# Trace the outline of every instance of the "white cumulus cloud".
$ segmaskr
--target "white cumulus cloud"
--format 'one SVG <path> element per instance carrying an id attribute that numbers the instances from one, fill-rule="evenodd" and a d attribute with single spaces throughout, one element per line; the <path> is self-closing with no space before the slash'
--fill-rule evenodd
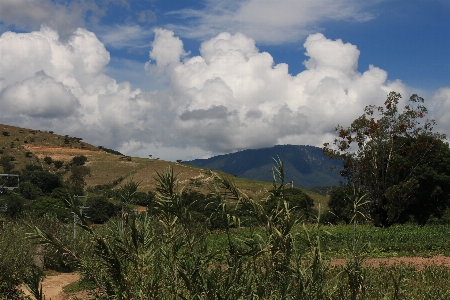
<path id="1" fill-rule="evenodd" d="M 165 78 L 167 84 L 159 86 L 153 82 L 155 89 L 149 93 L 136 89 L 128 81 L 118 82 L 105 74 L 111 56 L 94 33 L 78 28 L 66 40 L 60 40 L 57 31 L 43 26 L 39 31 L 21 34 L 9 32 L 0 35 L 0 122 L 8 124 L 78 136 L 90 143 L 116 149 L 126 154 L 144 156 L 151 155 L 165 159 L 190 159 L 249 148 L 271 146 L 275 144 L 306 144 L 319 146 L 334 139 L 334 127 L 338 124 L 347 125 L 363 112 L 363 108 L 370 104 L 381 105 L 391 90 L 399 92 L 407 99 L 411 90 L 400 81 L 387 81 L 387 71 L 371 65 L 362 73 L 358 72 L 359 51 L 356 46 L 342 40 L 331 40 L 319 33 L 309 35 L 304 44 L 306 54 L 297 59 L 306 66 L 306 71 L 291 76 L 285 63 L 275 64 L 272 56 L 256 47 L 255 40 L 242 33 L 221 33 L 203 42 L 198 56 L 190 56 L 181 39 L 168 29 L 156 29 L 146 65 L 150 82 L 154 78 Z M 432 100 L 434 117 L 448 128 L 450 118 L 446 112 L 450 102 L 450 93 L 447 87 L 436 92 Z"/>

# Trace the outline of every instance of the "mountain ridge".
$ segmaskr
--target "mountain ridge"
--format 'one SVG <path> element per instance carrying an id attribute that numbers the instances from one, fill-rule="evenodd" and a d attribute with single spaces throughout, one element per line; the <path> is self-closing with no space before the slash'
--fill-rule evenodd
<path id="1" fill-rule="evenodd" d="M 342 169 L 342 161 L 330 159 L 322 153 L 322 149 L 314 146 L 304 145 L 276 145 L 276 146 L 257 149 L 248 149 L 228 154 L 219 155 L 206 159 L 197 159 L 182 163 L 210 169 L 218 170 L 244 178 L 262 181 L 272 181 L 272 167 L 275 163 L 274 159 L 280 158 L 284 161 L 286 182 L 294 181 L 294 185 L 303 188 L 309 189 L 318 186 L 329 186 L 338 185 L 342 179 L 337 170 Z"/>

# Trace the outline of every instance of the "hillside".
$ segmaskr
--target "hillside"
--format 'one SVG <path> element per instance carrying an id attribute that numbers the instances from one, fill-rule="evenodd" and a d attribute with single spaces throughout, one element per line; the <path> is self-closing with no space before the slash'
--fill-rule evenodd
<path id="1" fill-rule="evenodd" d="M 342 178 L 336 170 L 329 170 L 335 168 L 339 169 L 341 166 L 341 162 L 337 160 L 332 160 L 325 156 L 320 148 L 311 146 L 285 145 L 278 145 L 273 147 L 268 148 L 244 150 L 239 152 L 217 156 L 207 159 L 198 159 L 191 161 L 185 162 L 185 164 L 198 166 L 199 167 L 222 171 L 239 177 L 262 181 L 272 181 L 272 167 L 274 162 L 272 158 L 279 158 L 284 160 L 285 168 L 285 177 L 287 182 L 294 181 L 294 185 L 302 188 L 309 189 L 318 186 L 332 186 L 337 185 Z"/>
<path id="2" fill-rule="evenodd" d="M 66 167 L 73 157 L 83 155 L 87 157 L 87 165 L 91 170 L 91 176 L 86 178 L 87 187 L 94 187 L 98 185 L 110 184 L 114 187 L 121 184 L 119 179 L 123 179 L 122 184 L 131 179 L 140 183 L 140 191 L 155 190 L 155 180 L 156 172 L 162 172 L 170 166 L 174 169 L 175 174 L 179 174 L 179 184 L 203 193 L 209 193 L 211 189 L 211 178 L 209 170 L 191 165 L 177 163 L 155 159 L 132 157 L 114 154 L 108 152 L 115 152 L 83 142 L 81 138 L 65 136 L 43 131 L 22 128 L 0 124 L 0 156 L 6 155 L 11 156 L 15 167 L 13 171 L 19 171 L 29 164 L 37 164 L 54 173 L 59 173 L 65 178 L 70 177 L 70 171 Z M 250 195 L 258 197 L 263 196 L 270 187 L 269 183 L 241 178 L 235 178 L 237 185 Z M 49 165 L 44 162 L 44 157 L 51 157 L 53 161 L 63 161 L 63 166 L 57 169 L 53 164 Z M 314 193 L 307 192 L 315 200 L 326 204 L 326 198 Z M 0 165 L 0 173 L 4 172 Z"/>

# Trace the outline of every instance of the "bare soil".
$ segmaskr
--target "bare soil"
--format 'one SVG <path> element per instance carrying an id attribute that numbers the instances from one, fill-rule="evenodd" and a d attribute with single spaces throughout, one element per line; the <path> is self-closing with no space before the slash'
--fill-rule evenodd
<path id="1" fill-rule="evenodd" d="M 409 265 L 413 266 L 419 270 L 423 269 L 424 267 L 432 265 L 450 267 L 450 258 L 442 255 L 430 257 L 402 257 L 380 258 L 368 258 L 364 260 L 363 265 L 366 267 L 370 267 L 391 266 L 397 264 L 402 264 Z M 337 266 L 344 265 L 347 261 L 347 259 L 332 259 L 330 264 Z"/>
<path id="2" fill-rule="evenodd" d="M 42 283 L 42 287 L 43 293 L 46 299 L 57 300 L 83 299 L 88 299 L 88 294 L 86 291 L 82 291 L 74 293 L 66 293 L 63 291 L 63 287 L 80 279 L 80 275 L 76 273 L 61 273 L 59 274 L 45 277 Z M 26 288 L 22 288 L 26 295 L 31 295 Z"/>

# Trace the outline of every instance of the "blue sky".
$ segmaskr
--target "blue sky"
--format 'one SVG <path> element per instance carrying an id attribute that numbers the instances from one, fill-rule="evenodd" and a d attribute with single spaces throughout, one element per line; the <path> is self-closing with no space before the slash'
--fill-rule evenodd
<path id="1" fill-rule="evenodd" d="M 116 149 L 129 155 L 146 156 L 150 153 L 167 160 L 200 158 L 250 148 L 264 147 L 279 144 L 308 144 L 318 146 L 333 139 L 333 128 L 338 124 L 346 125 L 359 115 L 366 104 L 382 104 L 389 90 L 400 91 L 406 100 L 414 92 L 426 98 L 431 117 L 437 119 L 439 131 L 450 134 L 450 2 L 443 0 L 378 0 L 374 1 L 332 0 L 302 1 L 298 0 L 196 1 L 128 0 L 78 1 L 50 0 L 3 0 L 0 4 L 0 123 L 29 127 L 82 137 L 88 142 Z"/>

